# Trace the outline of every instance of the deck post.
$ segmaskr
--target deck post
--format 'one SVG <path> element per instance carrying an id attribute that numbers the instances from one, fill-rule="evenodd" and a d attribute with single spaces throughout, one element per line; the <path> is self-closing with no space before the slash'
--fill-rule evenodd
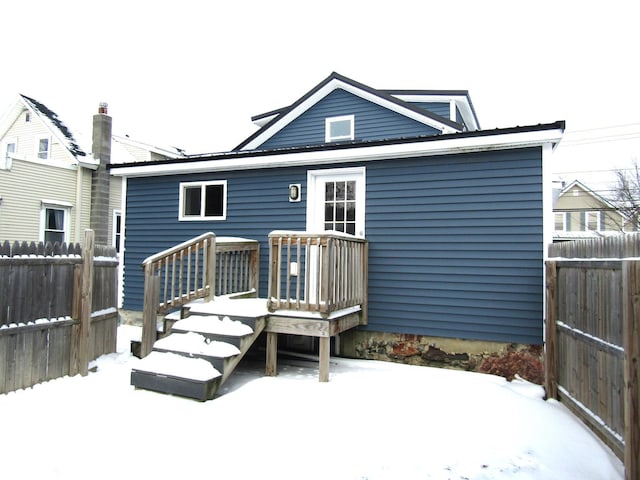
<path id="1" fill-rule="evenodd" d="M 146 357 L 150 353 L 157 338 L 157 312 L 159 300 L 160 277 L 152 273 L 151 264 L 145 268 L 145 283 L 143 311 L 143 319 L 140 358 Z"/>
<path id="2" fill-rule="evenodd" d="M 267 332 L 266 351 L 266 363 L 265 376 L 276 376 L 277 372 L 277 348 L 278 334 L 274 332 Z"/>
<path id="3" fill-rule="evenodd" d="M 319 337 L 319 382 L 329 382 L 329 369 L 330 347 L 330 337 Z"/>

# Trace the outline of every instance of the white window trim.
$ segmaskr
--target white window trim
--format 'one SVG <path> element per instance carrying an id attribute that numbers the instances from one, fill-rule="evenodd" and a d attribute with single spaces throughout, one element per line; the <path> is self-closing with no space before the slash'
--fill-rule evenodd
<path id="1" fill-rule="evenodd" d="M 566 232 L 567 230 L 567 212 L 554 212 L 554 230 L 557 231 L 561 231 Z M 555 222 L 556 224 L 555 217 L 557 215 L 562 215 L 562 229 L 560 230 L 555 229 Z"/>
<path id="2" fill-rule="evenodd" d="M 68 244 L 70 241 L 70 226 L 71 212 L 72 204 L 65 202 L 60 202 L 48 200 L 42 200 L 41 203 L 39 237 L 39 241 L 44 241 L 45 237 L 45 221 L 46 219 L 45 214 L 47 209 L 56 209 L 64 211 L 64 223 L 63 227 L 64 235 L 64 242 Z"/>
<path id="3" fill-rule="evenodd" d="M 18 151 L 18 137 L 5 138 L 0 145 L 0 154 L 3 156 L 0 159 L 0 169 L 11 170 L 12 166 L 12 159 L 17 155 Z M 15 147 L 13 154 L 7 159 L 7 146 L 14 143 Z"/>
<path id="4" fill-rule="evenodd" d="M 585 211 L 585 220 L 584 225 L 585 231 L 599 231 L 601 230 L 601 218 L 600 211 Z M 591 230 L 589 227 L 589 218 L 591 215 L 595 215 L 596 219 L 596 228 L 595 230 Z"/>
<path id="5" fill-rule="evenodd" d="M 47 160 L 51 159 L 52 155 L 52 140 L 51 136 L 42 135 L 40 136 L 35 137 L 36 142 L 35 143 L 35 158 L 38 160 Z M 48 140 L 48 144 L 47 157 L 42 159 L 39 155 L 40 151 L 39 149 L 40 141 L 41 140 L 44 139 Z"/>
<path id="6" fill-rule="evenodd" d="M 213 181 L 180 182 L 179 187 L 179 221 L 217 221 L 226 220 L 227 210 L 227 180 L 215 180 Z M 205 187 L 212 185 L 223 185 L 223 211 L 221 216 L 204 216 L 205 208 L 205 195 L 204 193 Z M 197 216 L 186 216 L 183 214 L 184 198 L 184 192 L 186 187 L 192 187 L 194 186 L 200 186 L 203 191 L 201 197 L 201 215 Z"/>
<path id="7" fill-rule="evenodd" d="M 121 211 L 114 209 L 112 213 L 112 246 L 115 247 L 116 245 L 117 234 L 116 229 L 117 222 L 116 221 L 119 216 L 120 218 L 120 250 L 123 246 L 122 242 L 123 238 L 122 231 L 123 224 L 122 223 L 122 218 Z"/>
<path id="8" fill-rule="evenodd" d="M 325 142 L 329 143 L 332 142 L 347 140 L 354 140 L 355 136 L 355 115 L 344 115 L 346 116 L 329 117 L 325 119 Z M 330 132 L 331 128 L 331 124 L 335 122 L 348 121 L 346 120 L 350 121 L 350 132 L 349 136 L 331 137 Z"/>

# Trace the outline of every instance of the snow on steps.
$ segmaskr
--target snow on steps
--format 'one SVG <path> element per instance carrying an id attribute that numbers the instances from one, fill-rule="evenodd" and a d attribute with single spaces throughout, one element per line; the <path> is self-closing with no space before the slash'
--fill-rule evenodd
<path id="1" fill-rule="evenodd" d="M 131 384 L 137 387 L 194 398 L 201 401 L 212 399 L 220 385 L 225 381 L 264 328 L 265 318 L 243 317 L 243 323 L 225 316 L 221 319 L 216 315 L 195 315 L 175 322 L 169 335 L 156 341 L 152 353 L 140 361 L 131 373 Z M 211 371 L 209 375 L 191 372 L 201 372 L 202 362 L 210 366 L 217 375 Z M 168 367 L 173 362 L 179 363 L 181 367 Z"/>
<path id="2" fill-rule="evenodd" d="M 213 398 L 221 382 L 222 374 L 204 359 L 187 357 L 173 353 L 151 352 L 148 356 L 141 360 L 131 372 L 131 384 L 138 388 L 177 395 L 196 399 L 202 401 Z"/>

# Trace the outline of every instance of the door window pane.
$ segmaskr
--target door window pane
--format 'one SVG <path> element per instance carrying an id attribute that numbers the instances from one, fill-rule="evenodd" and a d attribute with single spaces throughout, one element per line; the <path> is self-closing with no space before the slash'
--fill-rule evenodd
<path id="1" fill-rule="evenodd" d="M 355 198 L 355 181 L 342 181 L 338 182 L 325 182 L 325 212 L 324 216 L 325 224 L 325 230 L 332 230 L 355 234 L 356 205 Z"/>

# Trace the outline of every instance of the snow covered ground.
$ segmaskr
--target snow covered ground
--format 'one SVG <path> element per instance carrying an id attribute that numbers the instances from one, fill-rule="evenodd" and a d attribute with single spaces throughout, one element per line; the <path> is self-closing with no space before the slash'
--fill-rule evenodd
<path id="1" fill-rule="evenodd" d="M 278 377 L 262 377 L 263 364 L 249 362 L 232 375 L 220 397 L 206 403 L 135 389 L 128 384 L 131 367 L 140 361 L 128 353 L 128 339 L 135 334 L 135 327 L 122 326 L 119 330 L 118 353 L 101 357 L 89 377 L 66 377 L 0 397 L 2 444 L 0 477 L 8 479 L 162 479 L 166 478 L 375 480 L 382 479 L 481 479 L 578 480 L 623 478 L 623 467 L 616 457 L 557 401 L 543 401 L 541 387 L 521 381 L 507 382 L 503 378 L 472 373 L 362 360 L 332 359 L 330 383 L 318 383 L 315 364 L 303 362 L 280 363 Z"/>

